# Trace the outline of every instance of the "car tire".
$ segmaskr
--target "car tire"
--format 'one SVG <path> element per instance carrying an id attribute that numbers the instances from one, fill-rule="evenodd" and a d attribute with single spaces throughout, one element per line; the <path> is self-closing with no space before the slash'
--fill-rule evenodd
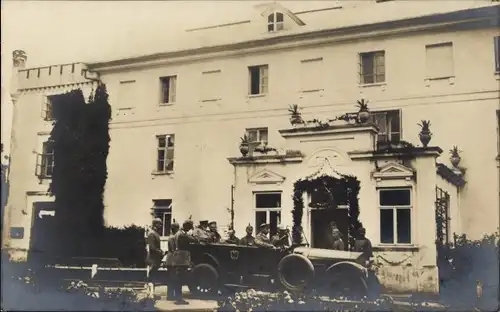
<path id="1" fill-rule="evenodd" d="M 281 259 L 278 265 L 278 277 L 281 284 L 286 290 L 296 293 L 301 293 L 309 291 L 315 275 L 314 267 L 310 260 L 303 255 L 295 254 L 290 254 Z M 301 272 L 299 275 L 297 271 Z"/>
<path id="2" fill-rule="evenodd" d="M 207 297 L 214 296 L 218 293 L 219 279 L 219 275 L 215 267 L 210 264 L 202 263 L 195 266 L 191 271 L 188 286 L 190 292 L 194 295 L 198 297 Z"/>
<path id="3" fill-rule="evenodd" d="M 368 283 L 367 279 L 363 276 L 361 272 L 357 273 L 352 271 L 335 271 L 327 272 L 327 278 L 329 279 L 330 283 L 328 291 L 329 291 L 329 296 L 340 297 L 356 300 L 369 296 L 369 290 Z"/>

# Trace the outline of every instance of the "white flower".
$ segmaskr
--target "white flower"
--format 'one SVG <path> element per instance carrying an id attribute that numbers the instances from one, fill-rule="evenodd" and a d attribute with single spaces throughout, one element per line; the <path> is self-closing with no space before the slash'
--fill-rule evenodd
<path id="1" fill-rule="evenodd" d="M 289 300 L 288 298 L 288 303 L 290 304 L 294 303 L 294 300 L 290 298 Z"/>
<path id="2" fill-rule="evenodd" d="M 299 303 L 298 304 L 302 305 L 306 303 L 305 302 L 301 300 L 297 302 Z"/>

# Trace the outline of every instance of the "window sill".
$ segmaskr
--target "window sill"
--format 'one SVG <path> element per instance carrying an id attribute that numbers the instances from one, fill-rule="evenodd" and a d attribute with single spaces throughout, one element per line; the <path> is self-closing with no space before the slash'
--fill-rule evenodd
<path id="1" fill-rule="evenodd" d="M 134 109 L 134 107 L 124 107 L 120 108 L 117 108 L 117 111 L 126 111 Z"/>
<path id="2" fill-rule="evenodd" d="M 321 92 L 325 90 L 323 89 L 310 89 L 306 90 L 302 90 L 299 92 L 304 93 L 312 93 Z"/>
<path id="3" fill-rule="evenodd" d="M 174 174 L 174 171 L 153 171 L 151 174 L 154 176 L 163 176 L 165 175 L 170 176 Z"/>
<path id="4" fill-rule="evenodd" d="M 380 244 L 373 246 L 373 250 L 376 251 L 402 251 L 400 252 L 407 251 L 417 251 L 421 248 L 420 247 L 415 245 L 409 244 Z"/>
<path id="5" fill-rule="evenodd" d="M 387 84 L 386 82 L 382 82 L 380 83 L 373 83 L 359 84 L 358 86 L 359 88 L 376 87 L 382 87 L 384 90 Z"/>
<path id="6" fill-rule="evenodd" d="M 160 107 L 164 107 L 171 106 L 175 104 L 175 102 L 171 102 L 173 103 L 159 103 L 158 106 Z"/>
<path id="7" fill-rule="evenodd" d="M 453 85 L 455 82 L 455 76 L 445 76 L 441 77 L 427 77 L 425 80 L 426 86 L 430 86 L 431 81 L 435 81 L 448 80 L 450 85 Z"/>
<path id="8" fill-rule="evenodd" d="M 496 73 L 494 74 L 496 78 L 496 80 L 500 80 L 500 71 L 496 71 L 498 72 L 494 72 Z"/>
<path id="9" fill-rule="evenodd" d="M 215 98 L 213 99 L 207 99 L 201 100 L 199 101 L 203 103 L 210 102 L 215 102 L 221 100 L 220 98 Z"/>
<path id="10" fill-rule="evenodd" d="M 265 97 L 268 95 L 266 94 L 251 94 L 246 97 L 251 98 L 256 98 Z"/>

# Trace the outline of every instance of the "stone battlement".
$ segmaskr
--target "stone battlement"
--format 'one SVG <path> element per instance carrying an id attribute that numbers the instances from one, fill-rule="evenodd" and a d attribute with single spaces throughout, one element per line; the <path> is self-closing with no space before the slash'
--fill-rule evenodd
<path id="1" fill-rule="evenodd" d="M 40 88 L 89 82 L 91 80 L 85 77 L 94 78 L 90 73 L 87 73 L 87 66 L 82 63 L 73 63 L 67 64 L 54 65 L 34 68 L 18 69 L 18 90 Z"/>

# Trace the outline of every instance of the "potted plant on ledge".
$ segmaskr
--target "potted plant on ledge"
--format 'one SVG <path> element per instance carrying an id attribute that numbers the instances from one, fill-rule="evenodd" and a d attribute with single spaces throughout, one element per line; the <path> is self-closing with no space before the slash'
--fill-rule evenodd
<path id="1" fill-rule="evenodd" d="M 452 167 L 458 168 L 458 166 L 461 160 L 460 153 L 461 152 L 458 148 L 458 147 L 454 145 L 452 149 L 451 148 L 449 152 L 450 154 L 450 163 L 454 166 Z"/>
<path id="2" fill-rule="evenodd" d="M 303 122 L 303 120 L 299 111 L 300 109 L 297 104 L 294 104 L 289 106 L 288 111 L 291 115 L 290 119 L 290 123 L 293 125 L 302 124 Z"/>
<path id="3" fill-rule="evenodd" d="M 358 115 L 358 121 L 361 123 L 366 123 L 369 119 L 370 115 L 368 107 L 368 101 L 366 101 L 363 99 L 357 101 L 357 105 L 355 105 L 359 108 Z"/>
<path id="4" fill-rule="evenodd" d="M 244 136 L 240 138 L 241 142 L 240 143 L 240 151 L 243 157 L 246 157 L 249 151 L 249 146 L 250 140 L 246 133 Z"/>
<path id="5" fill-rule="evenodd" d="M 430 131 L 430 126 L 431 124 L 429 120 L 422 120 L 421 123 L 417 124 L 421 127 L 421 130 L 419 134 L 419 138 L 424 147 L 427 147 L 432 137 L 432 133 Z"/>

